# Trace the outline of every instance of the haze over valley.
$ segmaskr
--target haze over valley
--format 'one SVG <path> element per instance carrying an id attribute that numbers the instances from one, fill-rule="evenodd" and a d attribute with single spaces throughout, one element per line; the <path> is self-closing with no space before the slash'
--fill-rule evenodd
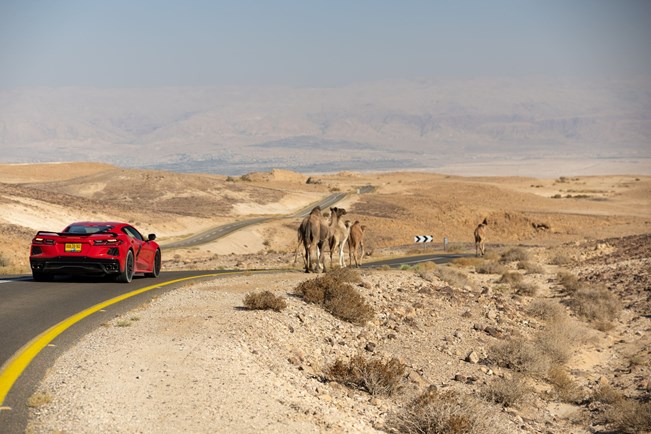
<path id="1" fill-rule="evenodd" d="M 265 86 L 133 88 L 35 87 L 0 91 L 0 163 L 23 163 L 67 161 L 91 161 L 111 163 L 119 166 L 236 175 L 280 167 L 305 173 L 350 170 L 389 170 L 422 169 L 435 171 L 459 164 L 493 164 L 504 175 L 500 163 L 511 162 L 517 169 L 519 162 L 555 159 L 634 163 L 634 173 L 651 173 L 651 78 L 645 77 L 630 79 L 599 79 L 540 77 L 444 78 L 368 82 L 345 86 L 313 88 Z"/>

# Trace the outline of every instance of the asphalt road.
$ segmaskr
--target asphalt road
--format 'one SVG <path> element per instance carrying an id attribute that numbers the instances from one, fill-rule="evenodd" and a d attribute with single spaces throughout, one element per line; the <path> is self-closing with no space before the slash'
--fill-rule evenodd
<path id="1" fill-rule="evenodd" d="M 78 337 L 119 315 L 150 300 L 154 296 L 183 284 L 196 276 L 208 275 L 213 276 L 228 273 L 224 271 L 183 271 L 179 272 L 164 272 L 157 278 L 134 277 L 130 284 L 117 283 L 104 279 L 79 278 L 57 279 L 52 282 L 34 282 L 30 276 L 0 278 L 0 399 L 0 433 L 23 433 L 28 411 L 26 403 L 47 369 L 58 355 L 75 342 Z M 129 297 L 115 303 L 107 302 L 117 297 Z M 87 313 L 100 305 L 106 303 L 101 309 Z"/>
<path id="2" fill-rule="evenodd" d="M 184 248 L 192 247 L 198 245 L 208 243 L 245 227 L 262 223 L 279 218 L 301 218 L 309 214 L 314 207 L 318 205 L 323 209 L 327 208 L 343 199 L 348 193 L 336 193 L 327 197 L 321 201 L 290 215 L 281 217 L 261 217 L 235 222 L 212 228 L 208 230 L 190 237 L 186 239 L 166 244 L 161 244 L 161 248 L 165 249 Z"/>

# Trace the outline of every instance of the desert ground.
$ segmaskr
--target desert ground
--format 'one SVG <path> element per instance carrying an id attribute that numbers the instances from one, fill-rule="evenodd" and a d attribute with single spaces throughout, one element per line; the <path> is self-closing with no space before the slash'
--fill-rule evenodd
<path id="1" fill-rule="evenodd" d="M 74 220 L 127 220 L 146 233 L 156 233 L 163 246 L 214 226 L 252 217 L 269 216 L 275 219 L 199 247 L 163 251 L 163 269 L 231 269 L 243 272 L 174 290 L 86 335 L 54 364 L 31 400 L 30 432 L 428 432 L 483 433 L 498 432 L 549 433 L 644 432 L 651 429 L 651 177 L 639 175 L 559 176 L 552 178 L 458 176 L 419 172 L 304 174 L 280 170 L 237 177 L 123 169 L 103 164 L 64 163 L 36 165 L 0 165 L 0 274 L 28 273 L 28 244 L 36 230 L 59 230 Z M 334 192 L 350 193 L 337 206 L 347 209 L 346 219 L 365 224 L 366 261 L 439 250 L 444 236 L 453 252 L 474 253 L 472 230 L 485 218 L 489 221 L 486 257 L 465 257 L 446 267 L 429 263 L 402 269 L 334 269 L 319 275 L 301 273 L 301 260 L 294 264 L 298 219 L 285 217 Z M 324 287 L 354 295 L 338 300 L 347 311 L 343 316 L 336 306 L 311 302 L 305 288 Z M 255 310 L 244 299 L 253 298 L 269 290 L 282 307 Z M 435 244 L 414 244 L 414 235 L 433 235 Z M 373 191 L 360 194 L 358 188 L 371 185 Z M 257 269 L 275 269 L 273 273 L 256 273 Z"/>

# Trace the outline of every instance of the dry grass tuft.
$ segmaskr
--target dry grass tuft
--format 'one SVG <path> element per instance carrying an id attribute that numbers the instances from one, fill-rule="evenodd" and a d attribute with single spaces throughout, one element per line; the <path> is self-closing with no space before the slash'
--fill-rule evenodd
<path id="1" fill-rule="evenodd" d="M 468 285 L 469 281 L 466 274 L 463 272 L 447 266 L 437 266 L 432 272 L 436 277 L 445 282 L 449 285 L 456 288 L 462 288 Z"/>
<path id="2" fill-rule="evenodd" d="M 640 402 L 630 399 L 622 399 L 613 405 L 606 414 L 606 422 L 619 432 L 626 433 L 642 433 L 651 431 L 651 401 L 644 402 Z"/>
<path id="3" fill-rule="evenodd" d="M 548 381 L 553 385 L 555 394 L 561 402 L 572 403 L 579 403 L 582 399 L 582 391 L 571 377 L 566 373 L 564 369 L 558 366 L 553 366 L 549 371 L 547 375 Z"/>
<path id="4" fill-rule="evenodd" d="M 539 288 L 536 284 L 532 283 L 525 282 L 521 282 L 517 284 L 516 283 L 515 287 L 517 294 L 532 297 L 536 296 L 538 292 Z"/>
<path id="5" fill-rule="evenodd" d="M 243 303 L 247 309 L 256 310 L 273 310 L 279 312 L 287 307 L 286 301 L 281 297 L 275 295 L 269 291 L 263 291 L 256 293 L 250 293 L 245 296 Z"/>
<path id="6" fill-rule="evenodd" d="M 498 262 L 494 261 L 483 261 L 485 262 L 476 268 L 477 273 L 482 274 L 494 274 L 499 275 L 503 274 L 507 271 L 506 267 Z"/>
<path id="7" fill-rule="evenodd" d="M 513 370 L 517 372 L 526 373 L 538 377 L 543 377 L 549 369 L 550 365 L 550 360 L 548 356 L 532 343 L 523 338 L 515 338 L 499 342 L 488 349 L 488 358 L 493 362 L 499 366 Z"/>
<path id="8" fill-rule="evenodd" d="M 295 288 L 294 293 L 302 297 L 304 301 L 320 305 L 335 317 L 354 324 L 364 324 L 373 317 L 375 313 L 372 307 L 366 303 L 361 294 L 346 281 L 354 275 L 347 273 L 329 273 L 324 276 L 302 282 Z"/>
<path id="9" fill-rule="evenodd" d="M 580 341 L 582 334 L 581 330 L 577 328 L 575 324 L 571 324 L 571 319 L 566 315 L 554 319 L 548 322 L 544 328 L 537 333 L 534 339 L 534 345 L 544 354 L 550 359 L 553 364 L 565 364 L 569 359 L 573 350 Z"/>
<path id="10" fill-rule="evenodd" d="M 606 383 L 604 384 L 599 384 L 593 393 L 592 400 L 601 402 L 607 404 L 614 404 L 620 402 L 626 398 L 616 389 L 611 385 Z"/>
<path id="11" fill-rule="evenodd" d="M 622 304 L 618 297 L 603 286 L 596 286 L 594 287 L 585 287 L 573 293 L 568 301 L 569 305 L 577 315 L 594 325 L 598 329 L 604 331 L 609 330 L 612 326 L 612 322 L 617 319 L 622 309 Z"/>
<path id="12" fill-rule="evenodd" d="M 536 299 L 529 304 L 528 313 L 535 317 L 546 321 L 550 321 L 566 317 L 567 315 L 564 307 L 556 301 L 541 299 Z"/>
<path id="13" fill-rule="evenodd" d="M 544 274 L 545 271 L 543 267 L 539 264 L 533 262 L 527 261 L 521 261 L 517 263 L 517 268 L 521 270 L 525 270 L 526 274 Z"/>
<path id="14" fill-rule="evenodd" d="M 504 273 L 498 281 L 498 283 L 502 283 L 507 284 L 513 286 L 517 284 L 519 284 L 523 282 L 523 275 L 518 272 L 508 271 Z"/>
<path id="15" fill-rule="evenodd" d="M 427 391 L 412 401 L 402 410 L 389 416 L 387 420 L 388 432 L 395 432 L 409 434 L 490 434 L 506 432 L 496 421 L 496 412 L 472 397 L 454 391 L 438 392 L 431 387 Z"/>
<path id="16" fill-rule="evenodd" d="M 570 264 L 572 261 L 570 258 L 564 255 L 557 255 L 550 259 L 549 263 L 552 265 L 562 266 Z"/>
<path id="17" fill-rule="evenodd" d="M 347 363 L 339 359 L 327 369 L 326 374 L 330 381 L 334 381 L 348 387 L 365 391 L 372 395 L 391 396 L 399 390 L 405 374 L 405 365 L 401 363 L 398 359 L 393 358 L 385 362 L 380 360 L 369 360 L 359 355 L 355 356 Z"/>
<path id="18" fill-rule="evenodd" d="M 345 268 L 339 268 L 331 269 L 327 274 L 330 279 L 334 282 L 356 284 L 362 284 L 362 279 L 359 271 L 353 268 L 343 267 Z"/>
<path id="19" fill-rule="evenodd" d="M 488 401 L 500 404 L 506 407 L 510 407 L 521 402 L 530 392 L 530 389 L 520 375 L 515 375 L 510 378 L 499 378 L 487 384 L 481 391 L 481 396 Z"/>
<path id="20" fill-rule="evenodd" d="M 529 255 L 527 251 L 522 248 L 512 248 L 502 254 L 500 258 L 500 262 L 505 263 L 515 262 L 520 261 L 529 261 Z"/>
<path id="21" fill-rule="evenodd" d="M 582 288 L 583 284 L 579 281 L 578 277 L 573 274 L 566 271 L 560 271 L 557 275 L 557 280 L 559 285 L 563 287 L 565 293 L 573 293 L 577 291 Z"/>

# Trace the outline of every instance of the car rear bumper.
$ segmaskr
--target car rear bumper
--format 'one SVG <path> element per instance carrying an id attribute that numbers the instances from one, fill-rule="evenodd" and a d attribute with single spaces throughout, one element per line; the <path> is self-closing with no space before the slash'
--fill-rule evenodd
<path id="1" fill-rule="evenodd" d="M 120 262 L 116 259 L 102 259 L 87 257 L 77 256 L 73 257 L 34 258 L 30 258 L 31 271 L 47 274 L 116 274 L 120 272 Z"/>

